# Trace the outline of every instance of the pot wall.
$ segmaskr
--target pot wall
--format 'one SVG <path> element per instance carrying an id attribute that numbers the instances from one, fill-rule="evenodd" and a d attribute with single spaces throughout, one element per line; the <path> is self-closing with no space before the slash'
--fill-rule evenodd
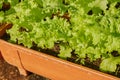
<path id="1" fill-rule="evenodd" d="M 3 40 L 0 40 L 0 50 L 3 57 L 7 62 L 18 67 L 21 73 L 22 74 L 26 75 L 26 70 L 37 74 L 42 75 L 49 78 L 53 80 L 99 80 L 97 79 L 102 80 L 120 80 L 119 78 L 103 73 L 98 71 L 81 66 L 64 60 L 48 55 L 44 53 L 39 52 L 29 49 L 16 45 L 9 43 Z"/>

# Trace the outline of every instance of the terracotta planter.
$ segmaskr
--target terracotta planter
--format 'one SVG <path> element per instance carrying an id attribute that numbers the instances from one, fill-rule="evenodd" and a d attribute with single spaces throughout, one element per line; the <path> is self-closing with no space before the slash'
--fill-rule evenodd
<path id="1" fill-rule="evenodd" d="M 51 56 L 44 53 L 43 53 L 29 49 L 25 48 L 24 47 L 9 43 L 3 40 L 0 40 L 0 50 L 3 57 L 7 62 L 18 67 L 21 73 L 21 74 L 26 75 L 26 71 L 29 71 L 37 74 L 42 75 L 49 78 L 53 80 L 99 80 L 97 79 L 102 80 L 120 80 L 120 78 L 115 77 L 101 72 L 84 67 L 67 61 Z"/>
<path id="2" fill-rule="evenodd" d="M 98 71 L 85 67 L 84 67 L 80 65 L 75 64 L 61 59 L 48 55 L 47 54 L 32 50 L 21 46 L 9 43 L 1 39 L 0 40 L 0 60 L 3 57 L 7 62 L 17 67 L 18 67 L 19 70 L 21 74 L 26 75 L 27 75 L 27 71 L 29 71 L 37 74 L 42 75 L 49 78 L 53 80 L 99 80 L 120 80 L 120 78 L 115 77 Z M 0 27 L 0 38 L 4 34 L 6 29 L 10 28 L 12 26 L 9 24 L 4 24 L 4 25 Z"/>

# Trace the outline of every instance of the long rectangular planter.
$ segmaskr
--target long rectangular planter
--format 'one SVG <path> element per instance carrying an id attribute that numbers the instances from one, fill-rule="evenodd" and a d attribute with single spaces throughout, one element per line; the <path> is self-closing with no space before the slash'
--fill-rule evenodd
<path id="1" fill-rule="evenodd" d="M 60 59 L 50 55 L 33 50 L 26 48 L 25 47 L 10 43 L 1 39 L 0 40 L 0 59 L 2 59 L 2 57 L 9 63 L 17 67 L 18 67 L 19 70 L 21 74 L 26 75 L 27 75 L 27 71 L 29 71 L 37 74 L 42 75 L 49 78 L 53 80 L 120 80 L 120 78 L 115 77 L 98 71 L 92 69 L 76 64 Z M 0 37 L 3 36 L 6 30 L 7 29 L 11 27 L 11 25 L 9 24 L 5 24 L 1 26 L 0 27 Z"/>
<path id="2" fill-rule="evenodd" d="M 48 55 L 47 54 L 32 50 L 18 45 L 12 44 L 0 39 L 0 51 L 4 59 L 9 63 L 15 66 L 17 66 L 21 73 L 22 74 L 26 75 L 26 71 L 29 71 L 37 74 L 42 75 L 49 78 L 53 80 L 120 80 L 120 78 L 115 77 L 98 71 L 84 67 L 80 65 L 75 64 L 61 59 Z"/>

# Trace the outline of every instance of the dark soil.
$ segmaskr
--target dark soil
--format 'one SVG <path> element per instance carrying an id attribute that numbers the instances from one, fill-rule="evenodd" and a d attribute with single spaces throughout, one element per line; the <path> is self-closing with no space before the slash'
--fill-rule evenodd
<path id="1" fill-rule="evenodd" d="M 37 75 L 38 74 L 29 73 L 29 75 L 27 76 L 20 75 L 20 74 L 17 68 L 16 67 L 9 64 L 5 61 L 4 60 L 0 60 L 0 80 L 50 80 L 50 79 Z"/>

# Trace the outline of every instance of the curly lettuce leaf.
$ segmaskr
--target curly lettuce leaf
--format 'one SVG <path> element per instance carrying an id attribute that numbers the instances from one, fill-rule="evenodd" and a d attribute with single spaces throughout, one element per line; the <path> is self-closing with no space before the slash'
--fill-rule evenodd
<path id="1" fill-rule="evenodd" d="M 0 22 L 1 24 L 4 20 L 4 12 L 2 11 L 0 11 Z"/>
<path id="2" fill-rule="evenodd" d="M 118 57 L 112 57 L 104 59 L 100 65 L 100 69 L 103 71 L 108 72 L 115 72 L 117 68 L 117 65 L 120 64 L 120 56 Z"/>

